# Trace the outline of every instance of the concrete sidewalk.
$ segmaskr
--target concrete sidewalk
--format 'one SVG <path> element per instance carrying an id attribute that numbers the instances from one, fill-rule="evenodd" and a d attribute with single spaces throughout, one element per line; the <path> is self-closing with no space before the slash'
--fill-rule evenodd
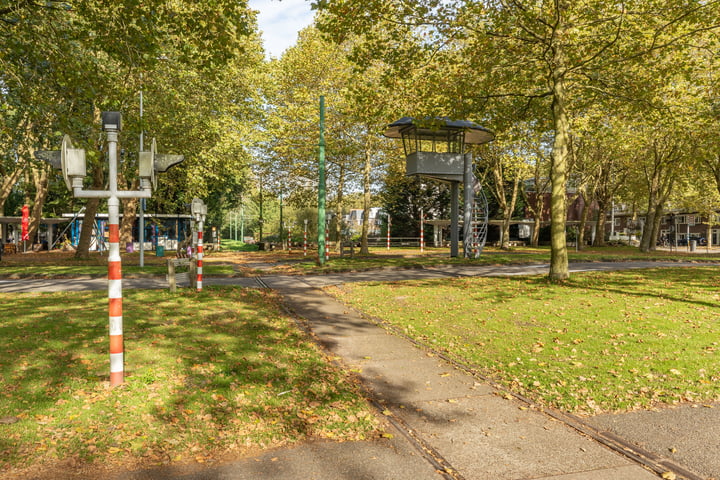
<path id="1" fill-rule="evenodd" d="M 263 280 L 271 288 L 281 293 L 287 305 L 302 318 L 321 344 L 351 368 L 359 370 L 362 380 L 388 416 L 392 418 L 442 467 L 441 472 L 445 478 L 483 479 L 638 480 L 658 478 L 655 474 L 543 413 L 529 408 L 527 404 L 502 397 L 498 391 L 418 348 L 405 339 L 390 334 L 298 278 L 267 277 Z M 378 478 L 398 478 L 394 468 Z M 431 476 L 418 478 L 438 478 L 434 471 Z"/>

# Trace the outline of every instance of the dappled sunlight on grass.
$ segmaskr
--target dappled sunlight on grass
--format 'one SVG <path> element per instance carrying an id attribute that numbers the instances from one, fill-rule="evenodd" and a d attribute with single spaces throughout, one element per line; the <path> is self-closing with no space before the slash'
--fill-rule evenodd
<path id="1" fill-rule="evenodd" d="M 106 463 L 131 458 L 143 464 L 158 464 L 176 460 L 203 460 L 219 453 L 294 443 L 307 438 L 358 439 L 375 436 L 378 423 L 351 377 L 332 365 L 280 309 L 275 294 L 254 289 L 207 287 L 200 293 L 189 289 L 175 295 L 165 291 L 128 291 L 124 299 L 126 382 L 120 387 L 109 389 L 108 328 L 106 292 L 12 295 L 12 301 L 0 301 L 1 333 L 5 347 L 0 353 L 0 417 L 13 418 L 18 422 L 4 426 L 0 445 L 0 464 L 5 468 L 70 458 Z"/>

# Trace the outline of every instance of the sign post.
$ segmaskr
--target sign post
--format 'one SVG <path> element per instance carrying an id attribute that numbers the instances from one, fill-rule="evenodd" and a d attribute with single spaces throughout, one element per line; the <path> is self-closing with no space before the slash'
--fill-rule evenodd
<path id="1" fill-rule="evenodd" d="M 198 198 L 194 198 L 191 204 L 191 212 L 198 226 L 197 239 L 197 254 L 196 258 L 197 262 L 197 278 L 196 287 L 198 292 L 202 292 L 203 268 L 203 256 L 204 252 L 203 237 L 204 224 L 207 212 L 207 207 L 202 200 Z"/>
<path id="2" fill-rule="evenodd" d="M 86 175 L 85 150 L 74 148 L 70 137 L 65 134 L 60 151 L 45 151 L 35 152 L 36 157 L 46 161 L 62 171 L 68 189 L 78 198 L 108 198 L 109 235 L 108 280 L 109 339 L 110 349 L 110 386 L 116 386 L 124 383 L 124 363 L 121 262 L 119 240 L 119 211 L 121 198 L 151 198 L 152 189 L 156 187 L 155 171 L 164 171 L 185 159 L 181 155 L 156 155 L 154 140 L 151 152 L 139 152 L 139 166 L 140 190 L 118 190 L 118 135 L 121 130 L 121 112 L 101 112 L 102 128 L 106 133 L 108 152 L 108 190 L 84 190 L 83 179 Z"/>

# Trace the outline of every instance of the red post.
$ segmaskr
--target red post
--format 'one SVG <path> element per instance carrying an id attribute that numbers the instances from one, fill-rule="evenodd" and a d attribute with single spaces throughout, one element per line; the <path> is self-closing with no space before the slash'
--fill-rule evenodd
<path id="1" fill-rule="evenodd" d="M 387 250 L 390 250 L 391 229 L 391 217 L 388 213 L 387 218 Z"/>
<path id="2" fill-rule="evenodd" d="M 307 256 L 307 231 L 308 219 L 304 220 L 304 235 L 303 250 L 304 256 Z"/>
<path id="3" fill-rule="evenodd" d="M 197 290 L 198 292 L 202 291 L 203 269 L 203 230 L 204 226 L 202 221 L 199 222 L 198 233 L 197 256 Z"/>
<path id="4" fill-rule="evenodd" d="M 420 216 L 420 249 L 421 253 L 424 252 L 424 213 L 421 209 Z"/>
<path id="5" fill-rule="evenodd" d="M 329 226 L 327 222 L 326 221 L 325 236 L 326 241 L 325 250 L 325 258 L 326 262 L 329 261 L 329 250 L 328 246 L 329 232 Z"/>
<path id="6" fill-rule="evenodd" d="M 291 231 L 289 227 L 288 228 L 287 235 L 288 253 L 290 253 L 292 252 L 291 241 Z"/>
<path id="7" fill-rule="evenodd" d="M 116 386 L 124 383 L 124 358 L 123 335 L 122 289 L 121 259 L 119 249 L 119 223 L 109 223 L 108 286 L 109 310 L 110 367 L 110 386 Z M 111 222 L 118 220 L 111 218 Z"/>

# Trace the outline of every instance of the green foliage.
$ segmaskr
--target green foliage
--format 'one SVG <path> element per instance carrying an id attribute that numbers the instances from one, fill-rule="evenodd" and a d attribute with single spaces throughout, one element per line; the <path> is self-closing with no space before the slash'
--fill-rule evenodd
<path id="1" fill-rule="evenodd" d="M 450 190 L 447 184 L 431 180 L 405 176 L 403 173 L 391 168 L 380 197 L 383 203 L 383 210 L 391 215 L 391 235 L 398 237 L 418 237 L 420 230 L 420 213 L 423 209 L 426 218 L 449 218 L 450 198 Z M 383 231 L 387 232 L 386 218 L 383 218 Z"/>
<path id="2" fill-rule="evenodd" d="M 4 113 L 0 122 L 0 149 L 3 175 L 30 167 L 34 149 L 57 149 L 63 134 L 72 135 L 75 145 L 86 149 L 90 175 L 104 167 L 101 136 L 97 124 L 99 110 L 118 110 L 124 115 L 120 146 L 128 152 L 121 160 L 120 170 L 128 182 L 120 188 L 134 187 L 129 181 L 136 176 L 136 152 L 140 131 L 146 131 L 145 149 L 151 137 L 157 137 L 160 153 L 180 153 L 186 156 L 186 163 L 160 178 L 160 188 L 150 206 L 154 211 L 179 212 L 195 196 L 203 197 L 210 206 L 210 220 L 227 203 L 234 204 L 239 193 L 247 187 L 248 152 L 261 104 L 257 89 L 263 78 L 263 58 L 254 15 L 245 1 L 215 0 L 197 3 L 117 1 L 44 2 L 20 2 L 0 8 L 0 92 Z M 63 180 L 55 174 L 51 186 L 53 207 L 64 212 L 79 208 L 64 188 L 55 188 Z M 138 111 L 139 91 L 144 92 L 144 116 L 142 123 Z M 25 194 L 30 197 L 34 186 L 22 185 Z M 0 189 L 0 205 L 5 202 L 4 192 Z"/>
<path id="3" fill-rule="evenodd" d="M 549 175 L 552 193 L 552 278 L 567 278 L 567 251 L 565 245 L 566 186 L 573 168 L 571 121 L 584 118 L 597 105 L 609 118 L 618 115 L 618 105 L 628 105 L 632 115 L 645 116 L 650 112 L 677 121 L 671 99 L 681 97 L 683 92 L 716 91 L 716 77 L 708 84 L 707 68 L 716 69 L 717 57 L 711 54 L 716 41 L 710 33 L 720 28 L 717 7 L 699 0 L 669 5 L 651 0 L 640 0 L 621 5 L 593 1 L 559 2 L 480 2 L 465 0 L 451 1 L 386 2 L 358 0 L 341 0 L 315 3 L 325 14 L 319 18 L 319 27 L 338 42 L 356 34 L 357 38 L 351 56 L 365 68 L 378 63 L 385 65 L 385 78 L 398 77 L 406 79 L 402 95 L 410 99 L 408 114 L 418 117 L 443 115 L 480 121 L 495 130 L 499 138 L 511 134 L 517 125 L 531 125 L 536 132 L 552 135 Z M 696 123 L 686 108 L 695 103 L 689 97 L 678 102 L 687 125 Z M 601 116 L 589 131 L 598 132 L 606 120 Z M 625 131 L 624 143 L 632 142 L 633 132 Z M 697 111 L 708 112 L 707 103 Z"/>

